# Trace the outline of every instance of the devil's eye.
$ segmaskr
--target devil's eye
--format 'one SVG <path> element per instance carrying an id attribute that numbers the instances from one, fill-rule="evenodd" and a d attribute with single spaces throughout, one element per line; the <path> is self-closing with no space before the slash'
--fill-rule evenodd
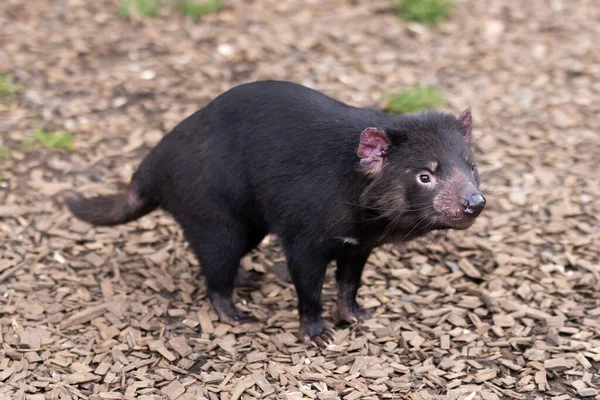
<path id="1" fill-rule="evenodd" d="M 475 171 L 475 164 L 471 164 L 471 172 L 474 173 Z"/>
<path id="2" fill-rule="evenodd" d="M 421 183 L 429 183 L 431 182 L 431 178 L 430 175 L 426 174 L 422 174 L 418 176 Z"/>

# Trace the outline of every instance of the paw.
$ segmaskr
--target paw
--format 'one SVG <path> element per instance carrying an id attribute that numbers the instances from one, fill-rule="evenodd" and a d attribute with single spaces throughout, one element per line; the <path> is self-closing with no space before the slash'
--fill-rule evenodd
<path id="1" fill-rule="evenodd" d="M 356 303 L 350 307 L 342 305 L 339 305 L 335 317 L 337 323 L 345 323 L 356 324 L 364 321 L 368 319 L 372 316 L 372 313 L 366 309 Z"/>
<path id="2" fill-rule="evenodd" d="M 217 309 L 220 321 L 231 325 L 236 326 L 247 323 L 257 322 L 256 318 L 249 314 L 240 310 L 236 306 L 235 311 L 220 312 Z"/>
<path id="3" fill-rule="evenodd" d="M 326 348 L 331 345 L 335 344 L 335 331 L 330 327 L 325 326 L 324 322 L 316 322 L 312 323 L 301 323 L 300 332 L 300 339 L 307 345 L 320 348 Z"/>
<path id="4" fill-rule="evenodd" d="M 258 321 L 254 317 L 241 310 L 234 305 L 232 300 L 228 298 L 221 297 L 217 295 L 213 295 L 211 298 L 212 305 L 219 316 L 220 321 L 235 326 L 245 323 L 254 322 Z"/>
<path id="5" fill-rule="evenodd" d="M 259 281 L 260 277 L 256 274 L 240 269 L 236 277 L 235 281 L 235 285 L 238 287 L 247 289 L 252 290 L 257 290 L 261 288 Z"/>

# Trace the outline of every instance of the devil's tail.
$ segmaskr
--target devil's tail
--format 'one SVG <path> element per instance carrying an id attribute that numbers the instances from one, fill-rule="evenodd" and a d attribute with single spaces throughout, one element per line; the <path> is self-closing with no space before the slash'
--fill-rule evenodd
<path id="1" fill-rule="evenodd" d="M 76 192 L 69 192 L 64 195 L 65 204 L 76 218 L 94 225 L 103 226 L 112 226 L 126 223 L 137 219 L 149 213 L 158 207 L 157 203 L 151 199 L 142 195 L 136 185 L 132 182 L 126 190 L 120 193 L 106 196 L 99 196 L 87 198 Z"/>

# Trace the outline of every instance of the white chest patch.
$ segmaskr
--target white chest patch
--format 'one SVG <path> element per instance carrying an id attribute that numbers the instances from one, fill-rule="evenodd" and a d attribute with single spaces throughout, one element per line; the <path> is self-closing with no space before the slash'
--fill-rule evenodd
<path id="1" fill-rule="evenodd" d="M 352 237 L 341 237 L 339 238 L 343 243 L 353 245 L 358 245 L 359 243 L 359 242 L 356 238 Z"/>

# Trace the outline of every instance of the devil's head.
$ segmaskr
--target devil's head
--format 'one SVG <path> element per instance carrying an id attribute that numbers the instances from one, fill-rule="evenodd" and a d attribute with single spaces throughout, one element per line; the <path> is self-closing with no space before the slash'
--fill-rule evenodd
<path id="1" fill-rule="evenodd" d="M 394 126 L 366 128 L 361 134 L 357 152 L 361 171 L 373 180 L 367 197 L 368 207 L 387 213 L 389 218 L 395 218 L 398 222 L 419 223 L 427 231 L 438 229 L 466 229 L 472 225 L 485 206 L 486 201 L 479 189 L 479 174 L 470 146 L 472 130 L 472 120 L 470 107 L 457 118 L 453 115 L 431 111 L 420 114 L 402 116 Z"/>

